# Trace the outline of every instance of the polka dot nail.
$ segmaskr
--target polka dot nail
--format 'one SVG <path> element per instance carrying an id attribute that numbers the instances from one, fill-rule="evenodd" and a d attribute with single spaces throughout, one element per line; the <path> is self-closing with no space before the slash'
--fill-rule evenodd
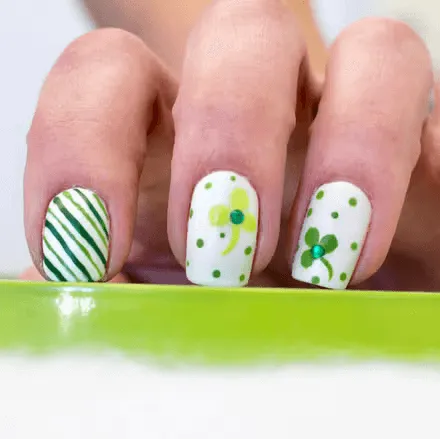
<path id="1" fill-rule="evenodd" d="M 370 222 L 371 214 L 371 204 L 364 192 L 356 186 L 347 182 L 336 182 L 322 185 L 312 197 L 300 236 L 292 268 L 292 277 L 300 281 L 333 289 L 345 289 L 349 283 L 360 255 Z"/>
<path id="2" fill-rule="evenodd" d="M 195 187 L 192 198 L 188 221 L 186 274 L 191 283 L 208 286 L 231 287 L 244 286 L 248 283 L 252 267 L 257 238 L 259 206 L 257 194 L 246 178 L 236 173 L 228 171 L 217 171 L 206 176 Z"/>

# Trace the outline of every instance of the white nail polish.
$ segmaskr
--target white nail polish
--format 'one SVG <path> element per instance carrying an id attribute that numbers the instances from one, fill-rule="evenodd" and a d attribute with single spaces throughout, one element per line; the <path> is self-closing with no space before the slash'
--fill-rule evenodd
<path id="1" fill-rule="evenodd" d="M 109 217 L 104 202 L 92 191 L 81 188 L 72 188 L 57 195 L 49 204 L 43 234 L 43 268 L 48 279 L 55 281 L 82 282 L 94 282 L 102 280 L 106 272 L 109 250 Z"/>
<path id="2" fill-rule="evenodd" d="M 292 268 L 292 277 L 300 281 L 333 289 L 345 289 L 350 281 L 360 255 L 369 226 L 371 215 L 371 203 L 363 191 L 353 184 L 341 181 L 323 185 L 315 193 L 311 199 L 301 233 Z"/>
<path id="3" fill-rule="evenodd" d="M 203 178 L 196 186 L 193 193 L 188 223 L 186 274 L 191 283 L 208 286 L 236 287 L 247 285 L 251 271 L 257 239 L 259 210 L 257 194 L 246 178 L 234 172 L 226 171 L 216 171 Z"/>

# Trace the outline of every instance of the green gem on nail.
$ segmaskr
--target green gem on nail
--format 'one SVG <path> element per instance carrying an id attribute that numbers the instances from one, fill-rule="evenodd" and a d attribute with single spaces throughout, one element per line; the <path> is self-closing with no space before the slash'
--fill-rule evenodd
<path id="1" fill-rule="evenodd" d="M 319 245 L 315 245 L 311 248 L 311 252 L 313 259 L 318 259 L 324 256 L 326 252 L 323 246 Z"/>
<path id="2" fill-rule="evenodd" d="M 243 223 L 245 218 L 245 216 L 243 212 L 241 210 L 237 209 L 235 210 L 233 210 L 230 214 L 230 219 L 231 223 L 235 225 L 239 225 Z"/>

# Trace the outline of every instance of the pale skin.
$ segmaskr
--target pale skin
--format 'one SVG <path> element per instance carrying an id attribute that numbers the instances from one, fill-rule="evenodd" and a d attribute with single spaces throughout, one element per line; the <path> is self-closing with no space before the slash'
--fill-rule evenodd
<path id="1" fill-rule="evenodd" d="M 139 0 L 133 2 L 88 0 L 87 6 L 99 26 L 116 26 L 126 30 L 99 29 L 74 41 L 59 58 L 43 88 L 28 139 L 28 157 L 25 176 L 25 217 L 26 235 L 35 266 L 22 276 L 27 279 L 41 279 L 41 232 L 49 199 L 62 190 L 77 185 L 96 189 L 107 202 L 112 222 L 111 249 L 107 280 L 153 283 L 185 283 L 185 260 L 187 219 L 192 190 L 199 179 L 215 169 L 229 169 L 248 177 L 259 195 L 261 214 L 251 286 L 297 287 L 302 285 L 290 277 L 290 266 L 307 206 L 315 187 L 336 178 L 355 183 L 369 195 L 373 210 L 370 228 L 349 288 L 440 291 L 440 270 L 438 266 L 440 223 L 440 109 L 428 113 L 428 96 L 432 86 L 438 96 L 440 85 L 434 84 L 429 55 L 421 39 L 404 23 L 383 19 L 371 19 L 357 22 L 342 32 L 332 47 L 324 50 L 306 4 L 298 1 L 262 0 L 177 1 Z M 328 63 L 324 80 L 322 66 Z"/>

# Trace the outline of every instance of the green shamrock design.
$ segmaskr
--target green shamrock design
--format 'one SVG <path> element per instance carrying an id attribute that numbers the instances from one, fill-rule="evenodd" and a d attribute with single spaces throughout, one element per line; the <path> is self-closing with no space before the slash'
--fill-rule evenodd
<path id="1" fill-rule="evenodd" d="M 248 212 L 249 206 L 249 198 L 245 189 L 240 188 L 236 188 L 230 193 L 229 205 L 216 205 L 211 208 L 209 212 L 209 219 L 212 226 L 218 227 L 222 227 L 230 224 L 231 228 L 231 238 L 229 243 L 225 250 L 222 253 L 222 255 L 228 255 L 236 246 L 240 237 L 241 230 L 248 232 L 255 232 L 257 228 L 257 224 L 255 216 Z"/>
<path id="2" fill-rule="evenodd" d="M 338 246 L 338 241 L 335 235 L 325 235 L 320 241 L 320 233 L 318 229 L 312 227 L 307 230 L 305 237 L 305 241 L 309 248 L 302 253 L 301 260 L 301 265 L 305 268 L 311 267 L 315 261 L 319 259 L 324 265 L 327 268 L 329 276 L 329 280 L 331 280 L 333 276 L 333 268 L 329 261 L 324 257 L 325 255 L 333 252 Z"/>

